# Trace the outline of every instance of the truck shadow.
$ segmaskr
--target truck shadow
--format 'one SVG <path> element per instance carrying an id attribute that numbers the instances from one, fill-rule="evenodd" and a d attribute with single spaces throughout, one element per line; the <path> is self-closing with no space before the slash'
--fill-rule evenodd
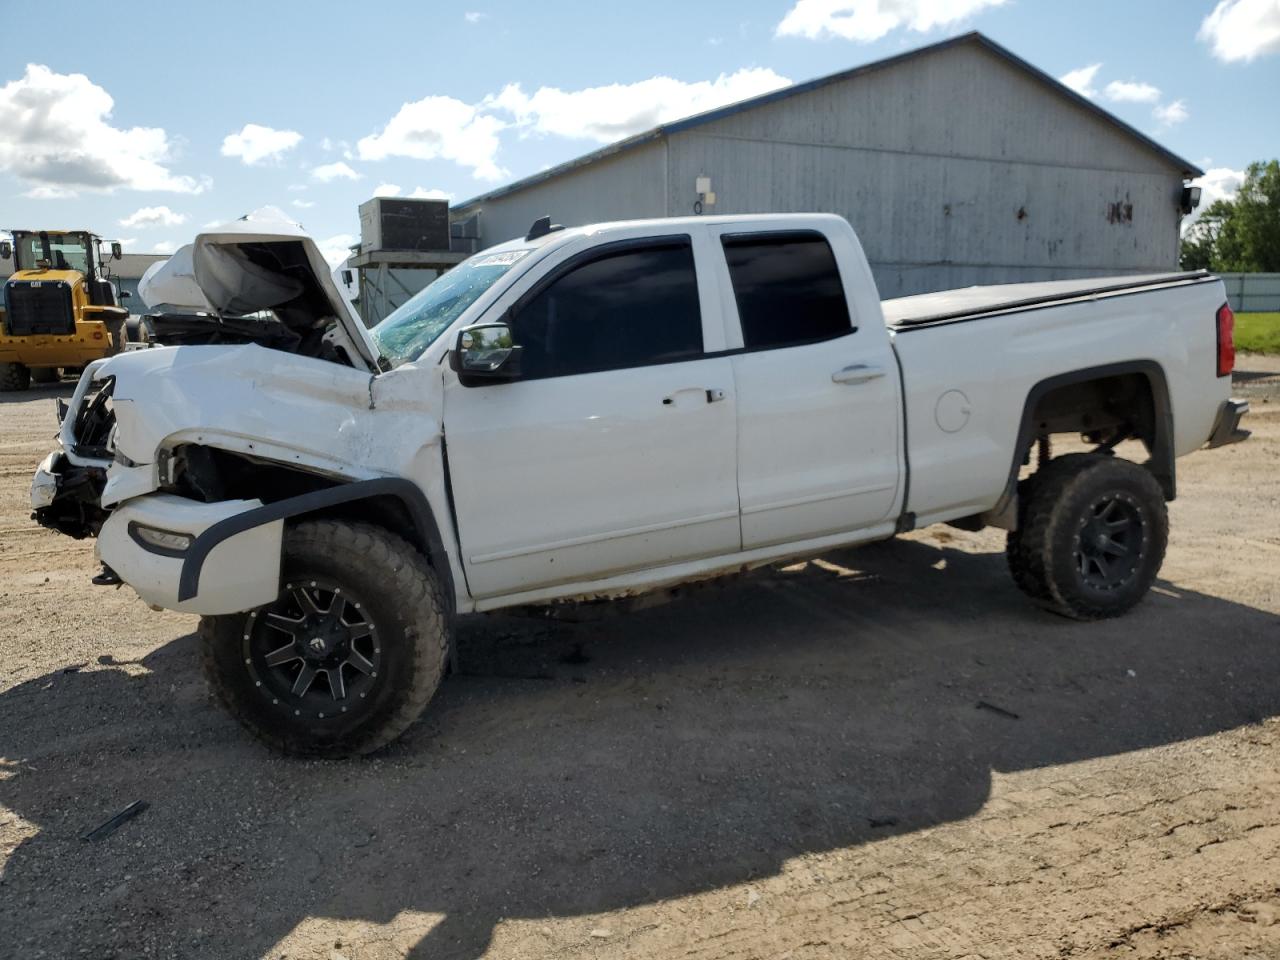
<path id="1" fill-rule="evenodd" d="M 460 625 L 462 669 L 406 738 L 376 758 L 347 763 L 289 762 L 257 748 L 206 699 L 190 636 L 174 640 L 140 662 L 42 676 L 0 695 L 0 801 L 33 827 L 3 868 L 0 925 L 59 955 L 86 946 L 124 954 L 258 956 L 312 917 L 390 925 L 404 910 L 442 916 L 409 954 L 421 958 L 481 956 L 500 918 L 578 917 L 775 875 L 790 857 L 842 848 L 969 817 L 987 802 L 993 772 L 1026 770 L 1167 744 L 1252 724 L 1280 713 L 1278 617 L 1263 611 L 1165 585 L 1121 622 L 1074 624 L 1031 608 L 1007 581 L 1001 556 L 898 540 L 752 578 L 636 615 L 577 624 L 489 617 Z M 153 806 L 101 844 L 82 843 L 77 835 L 139 797 Z M 50 910 L 47 891 L 68 885 L 87 893 L 70 914 Z"/>

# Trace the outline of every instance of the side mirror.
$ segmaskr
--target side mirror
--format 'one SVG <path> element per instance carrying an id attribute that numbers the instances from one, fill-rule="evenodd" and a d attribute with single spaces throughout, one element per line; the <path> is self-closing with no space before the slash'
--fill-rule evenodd
<path id="1" fill-rule="evenodd" d="M 12 257 L 13 249 L 11 241 L 6 240 L 4 241 L 0 241 L 0 259 L 8 260 Z"/>
<path id="2" fill-rule="evenodd" d="M 510 381 L 519 377 L 521 348 L 515 344 L 509 327 L 504 322 L 471 326 L 459 331 L 454 349 L 450 356 L 451 368 L 458 374 L 460 383 L 464 386 L 477 386 L 489 383 Z"/>
<path id="3" fill-rule="evenodd" d="M 119 242 L 111 242 L 111 252 L 113 260 L 118 260 L 122 259 L 123 252 L 122 249 L 122 244 Z"/>

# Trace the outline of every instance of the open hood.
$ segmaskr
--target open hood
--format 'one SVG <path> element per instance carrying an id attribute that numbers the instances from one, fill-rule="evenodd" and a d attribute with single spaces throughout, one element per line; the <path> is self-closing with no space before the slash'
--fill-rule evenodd
<path id="1" fill-rule="evenodd" d="M 354 365 L 376 371 L 378 352 L 362 321 L 334 283 L 330 267 L 311 236 L 277 209 L 267 207 L 234 221 L 203 230 L 193 242 L 153 275 L 143 296 L 149 304 L 165 302 L 235 316 L 270 310 L 289 330 L 305 338 L 337 321 L 334 329 L 324 338 L 343 350 Z"/>
<path id="2" fill-rule="evenodd" d="M 192 261 L 193 245 L 187 244 L 178 249 L 166 260 L 157 261 L 148 267 L 138 283 L 138 295 L 149 309 L 167 307 L 193 311 L 212 311 L 211 306 L 195 281 Z"/>

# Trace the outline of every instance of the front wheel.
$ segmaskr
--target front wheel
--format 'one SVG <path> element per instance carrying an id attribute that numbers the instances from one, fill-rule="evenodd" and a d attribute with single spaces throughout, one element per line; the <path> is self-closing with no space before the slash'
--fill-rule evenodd
<path id="1" fill-rule="evenodd" d="M 247 613 L 202 618 L 199 630 L 205 674 L 217 697 L 250 732 L 273 747 L 290 754 L 330 757 L 369 753 L 391 742 L 413 723 L 433 695 L 443 675 L 449 637 L 438 579 L 422 555 L 404 540 L 377 526 L 340 521 L 304 522 L 286 531 L 280 595 L 274 603 Z"/>
<path id="2" fill-rule="evenodd" d="M 37 368 L 31 368 L 30 373 L 30 382 L 43 385 L 55 383 L 59 382 L 61 378 L 59 369 L 55 367 L 41 367 Z"/>
<path id="3" fill-rule="evenodd" d="M 0 392 L 14 392 L 27 390 L 31 381 L 31 370 L 24 364 L 13 362 L 0 362 Z"/>
<path id="4" fill-rule="evenodd" d="M 1168 520 L 1163 492 L 1150 472 L 1137 464 L 1105 455 L 1082 455 L 1051 462 L 1033 481 L 1021 528 L 1010 544 L 1018 553 L 1022 589 L 1050 610 L 1075 619 L 1092 620 L 1120 616 L 1145 597 L 1162 564 L 1167 544 Z"/>

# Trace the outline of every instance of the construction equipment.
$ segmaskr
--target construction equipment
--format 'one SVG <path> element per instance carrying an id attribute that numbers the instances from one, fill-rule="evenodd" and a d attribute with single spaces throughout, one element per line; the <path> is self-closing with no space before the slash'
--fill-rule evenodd
<path id="1" fill-rule="evenodd" d="M 120 304 L 122 297 L 111 277 L 107 259 L 102 256 L 102 239 L 87 231 L 11 230 L 12 241 L 0 241 L 0 258 L 14 257 L 14 272 L 5 284 L 0 319 L 0 391 L 24 391 L 32 381 L 43 384 L 57 380 L 62 370 L 75 370 L 98 358 L 110 356 L 123 350 L 129 311 Z M 122 255 L 120 243 L 110 244 L 110 259 L 119 260 Z"/>

